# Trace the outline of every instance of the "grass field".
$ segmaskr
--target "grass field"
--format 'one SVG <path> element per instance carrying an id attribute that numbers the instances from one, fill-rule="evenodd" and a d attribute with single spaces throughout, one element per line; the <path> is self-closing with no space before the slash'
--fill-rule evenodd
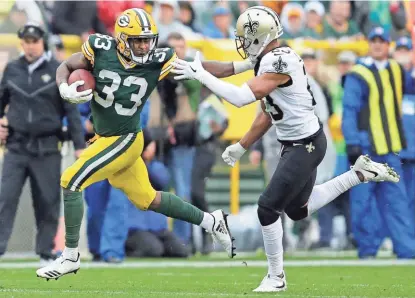
<path id="1" fill-rule="evenodd" d="M 178 260 L 149 260 L 126 262 L 122 266 L 84 262 L 78 274 L 65 276 L 56 281 L 36 278 L 35 269 L 39 264 L 35 262 L 0 262 L 0 297 L 155 297 L 159 298 L 166 297 L 272 297 L 278 296 L 285 297 L 415 297 L 415 262 L 398 263 L 392 260 L 385 260 L 362 262 L 350 259 L 306 260 L 287 260 L 286 267 L 288 290 L 282 293 L 268 294 L 256 294 L 252 292 L 262 279 L 266 271 L 266 261 L 246 258 L 232 261 L 224 260 L 194 259 L 186 261 Z"/>

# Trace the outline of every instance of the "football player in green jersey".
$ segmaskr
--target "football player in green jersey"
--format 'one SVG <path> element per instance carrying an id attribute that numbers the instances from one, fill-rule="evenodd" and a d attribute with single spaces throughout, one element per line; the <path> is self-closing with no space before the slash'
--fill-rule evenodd
<path id="1" fill-rule="evenodd" d="M 56 79 L 61 95 L 64 99 L 76 104 L 91 101 L 91 107 L 95 133 L 92 144 L 85 150 L 74 164 L 65 170 L 61 178 L 64 197 L 65 235 L 65 248 L 61 256 L 51 264 L 36 271 L 38 276 L 47 279 L 56 279 L 63 275 L 77 271 L 80 267 L 80 255 L 78 251 L 79 234 L 83 213 L 82 190 L 91 184 L 108 178 L 111 185 L 122 190 L 137 207 L 143 210 L 152 210 L 170 217 L 186 221 L 193 224 L 199 225 L 211 233 L 215 240 L 222 245 L 230 257 L 234 256 L 233 240 L 227 224 L 226 215 L 220 210 L 209 213 L 204 212 L 171 193 L 156 192 L 150 184 L 146 167 L 141 157 L 143 146 L 143 136 L 140 125 L 140 113 L 145 101 L 156 86 L 158 81 L 164 78 L 170 71 L 176 55 L 172 49 L 157 49 L 158 34 L 157 27 L 151 16 L 141 9 L 128 9 L 118 17 L 115 26 L 115 38 L 98 34 L 90 35 L 82 47 L 82 52 L 73 55 L 58 68 Z M 70 73 L 77 69 L 89 69 L 97 82 L 94 90 L 77 91 L 77 87 L 85 83 L 80 80 L 68 86 L 67 81 Z M 232 63 L 225 70 L 231 74 L 235 71 Z"/>

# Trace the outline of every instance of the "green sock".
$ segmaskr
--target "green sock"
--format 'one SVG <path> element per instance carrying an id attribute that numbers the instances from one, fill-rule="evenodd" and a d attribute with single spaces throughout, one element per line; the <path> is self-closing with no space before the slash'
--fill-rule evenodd
<path id="1" fill-rule="evenodd" d="M 66 233 L 65 238 L 65 243 L 66 247 L 70 248 L 74 248 L 78 247 L 81 224 L 84 212 L 83 200 L 81 192 L 76 192 L 63 188 L 64 204 L 65 228 Z"/>
<path id="2" fill-rule="evenodd" d="M 200 225 L 202 221 L 204 216 L 204 212 L 184 200 L 173 194 L 165 192 L 161 192 L 161 199 L 160 206 L 156 209 L 154 211 L 176 219 L 182 220 L 196 225 Z"/>

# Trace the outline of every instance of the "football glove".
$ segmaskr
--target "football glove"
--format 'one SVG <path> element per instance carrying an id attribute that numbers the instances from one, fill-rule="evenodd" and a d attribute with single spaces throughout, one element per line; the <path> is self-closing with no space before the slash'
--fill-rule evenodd
<path id="1" fill-rule="evenodd" d="M 178 58 L 173 61 L 172 64 L 174 68 L 171 72 L 178 75 L 173 78 L 176 80 L 182 80 L 191 79 L 199 80 L 200 82 L 201 76 L 202 74 L 205 70 L 202 65 L 199 55 L 200 55 L 199 51 L 197 51 L 195 56 L 194 61 L 190 62 L 183 60 L 182 60 Z"/>
<path id="2" fill-rule="evenodd" d="M 233 167 L 235 164 L 242 156 L 246 151 L 246 149 L 241 146 L 239 142 L 238 143 L 228 146 L 225 150 L 222 155 L 222 160 L 223 158 L 224 162 Z"/>
<path id="3" fill-rule="evenodd" d="M 83 85 L 84 81 L 80 80 L 82 81 L 77 81 L 69 85 L 65 83 L 60 84 L 59 89 L 60 94 L 63 99 L 71 103 L 78 104 L 87 102 L 91 100 L 93 96 L 92 92 L 93 90 L 92 89 L 88 89 L 83 91 L 78 92 L 76 87 Z"/>

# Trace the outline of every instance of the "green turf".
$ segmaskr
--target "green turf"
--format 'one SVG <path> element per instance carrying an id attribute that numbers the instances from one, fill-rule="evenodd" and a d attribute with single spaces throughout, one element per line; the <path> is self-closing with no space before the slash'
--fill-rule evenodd
<path id="1" fill-rule="evenodd" d="M 207 269 L 201 268 L 134 269 L 120 268 L 81 269 L 77 275 L 72 274 L 61 278 L 57 281 L 53 280 L 48 282 L 36 277 L 33 269 L 14 269 L 0 270 L 0 297 L 159 297 L 258 297 L 275 297 L 276 295 L 252 293 L 252 289 L 258 285 L 264 274 L 266 268 L 254 268 L 249 267 Z M 283 297 L 415 297 L 415 267 L 390 266 L 392 267 L 290 267 L 285 269 L 288 279 L 288 291 L 277 295 Z"/>

